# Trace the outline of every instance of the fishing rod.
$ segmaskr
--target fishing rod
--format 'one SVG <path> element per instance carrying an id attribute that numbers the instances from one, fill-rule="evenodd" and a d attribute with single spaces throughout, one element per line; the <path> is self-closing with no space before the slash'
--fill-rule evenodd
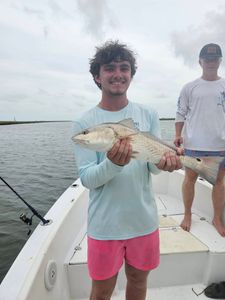
<path id="1" fill-rule="evenodd" d="M 25 214 L 21 214 L 20 217 L 21 220 L 25 223 L 29 225 L 32 225 L 32 218 L 34 215 L 42 221 L 44 226 L 50 222 L 50 220 L 47 220 L 40 215 L 35 209 L 20 196 L 6 181 L 0 176 L 0 180 L 2 180 L 6 186 L 8 186 L 17 196 L 17 197 L 21 199 L 28 208 L 32 211 L 33 215 L 31 218 L 28 218 Z"/>

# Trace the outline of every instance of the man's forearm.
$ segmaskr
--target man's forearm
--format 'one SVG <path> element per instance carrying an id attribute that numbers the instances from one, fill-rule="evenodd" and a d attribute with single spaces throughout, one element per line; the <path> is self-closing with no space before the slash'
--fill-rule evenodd
<path id="1" fill-rule="evenodd" d="M 184 127 L 184 122 L 176 122 L 175 125 L 175 133 L 176 137 L 180 137 L 182 133 L 183 125 Z"/>

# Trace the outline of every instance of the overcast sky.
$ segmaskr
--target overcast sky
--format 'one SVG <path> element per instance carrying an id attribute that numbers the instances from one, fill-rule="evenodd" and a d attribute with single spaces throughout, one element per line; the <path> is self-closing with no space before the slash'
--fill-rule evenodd
<path id="1" fill-rule="evenodd" d="M 137 53 L 138 69 L 128 91 L 128 98 L 133 101 L 150 105 L 158 110 L 160 117 L 174 117 L 176 109 L 176 103 L 181 88 L 187 82 L 193 80 L 202 74 L 198 62 L 199 51 L 204 44 L 212 42 L 219 43 L 225 54 L 225 0 L 219 0 L 111 0 L 0 0 L 0 120 L 67 120 L 73 120 L 81 113 L 99 102 L 101 94 L 94 82 L 89 71 L 89 60 L 95 52 L 95 47 L 110 39 L 116 39 L 126 44 Z M 224 77 L 225 67 L 223 62 L 220 69 L 220 75 Z"/>

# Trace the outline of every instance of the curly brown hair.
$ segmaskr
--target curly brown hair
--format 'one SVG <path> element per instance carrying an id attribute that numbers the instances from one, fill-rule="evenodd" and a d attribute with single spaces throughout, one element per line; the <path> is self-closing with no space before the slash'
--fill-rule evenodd
<path id="1" fill-rule="evenodd" d="M 107 64 L 113 61 L 127 61 L 130 63 L 131 67 L 131 74 L 132 78 L 135 74 L 137 69 L 135 54 L 136 55 L 132 50 L 128 49 L 127 45 L 119 43 L 119 41 L 106 41 L 102 46 L 98 47 L 96 47 L 96 52 L 94 56 L 90 61 L 90 70 L 89 70 L 93 77 L 94 81 L 99 88 L 101 89 L 101 84 L 97 83 L 95 79 L 96 74 L 98 76 L 100 71 L 100 67 L 105 64 Z"/>

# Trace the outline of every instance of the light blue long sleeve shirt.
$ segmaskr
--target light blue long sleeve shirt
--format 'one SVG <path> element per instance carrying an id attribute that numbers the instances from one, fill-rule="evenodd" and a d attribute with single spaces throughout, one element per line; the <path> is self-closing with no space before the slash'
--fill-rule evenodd
<path id="1" fill-rule="evenodd" d="M 82 184 L 90 190 L 90 195 L 88 213 L 88 227 L 87 231 L 89 236 L 95 239 L 104 240 L 118 240 L 131 238 L 148 234 L 152 232 L 158 228 L 158 218 L 157 209 L 152 188 L 151 177 L 151 173 L 156 174 L 160 172 L 155 165 L 148 163 L 135 160 L 131 160 L 126 166 L 119 166 L 111 162 L 106 156 L 106 154 L 85 149 L 75 144 L 75 157 L 79 169 L 79 173 Z M 117 122 L 129 118 L 133 119 L 137 128 L 142 131 L 149 132 L 156 136 L 160 136 L 159 119 L 157 113 L 153 110 L 132 102 L 129 102 L 127 106 L 121 110 L 113 112 L 104 110 L 98 107 L 95 107 L 87 112 L 78 120 L 74 121 L 74 134 L 86 129 L 101 123 L 112 122 Z"/>

